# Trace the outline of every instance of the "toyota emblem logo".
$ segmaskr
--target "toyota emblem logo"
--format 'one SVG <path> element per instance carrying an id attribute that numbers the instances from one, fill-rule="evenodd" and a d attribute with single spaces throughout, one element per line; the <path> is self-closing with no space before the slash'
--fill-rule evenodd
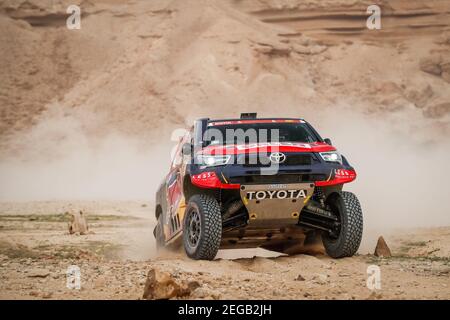
<path id="1" fill-rule="evenodd" d="M 270 161 L 273 163 L 278 164 L 283 163 L 286 159 L 286 155 L 283 153 L 279 152 L 275 152 L 270 154 Z"/>

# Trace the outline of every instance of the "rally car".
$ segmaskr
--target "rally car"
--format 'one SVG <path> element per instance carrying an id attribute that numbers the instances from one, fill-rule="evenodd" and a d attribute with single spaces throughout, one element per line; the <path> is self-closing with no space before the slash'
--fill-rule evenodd
<path id="1" fill-rule="evenodd" d="M 354 194 L 343 190 L 343 185 L 356 179 L 356 173 L 345 157 L 338 152 L 329 139 L 323 139 L 308 122 L 300 118 L 257 118 L 256 113 L 245 113 L 238 119 L 213 120 L 206 118 L 197 120 L 179 143 L 169 171 L 157 192 L 155 214 L 157 222 L 154 232 L 158 248 L 183 245 L 186 253 L 192 259 L 213 260 L 219 249 L 260 247 L 275 251 L 289 253 L 289 248 L 307 243 L 311 237 L 321 239 L 327 254 L 334 258 L 348 257 L 356 253 L 361 242 L 363 227 L 363 217 L 360 203 Z"/>

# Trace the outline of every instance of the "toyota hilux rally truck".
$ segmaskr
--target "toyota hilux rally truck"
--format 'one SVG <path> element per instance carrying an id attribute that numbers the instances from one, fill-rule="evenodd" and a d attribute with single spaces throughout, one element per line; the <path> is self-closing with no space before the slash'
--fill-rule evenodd
<path id="1" fill-rule="evenodd" d="M 361 242 L 363 227 L 363 217 L 359 201 L 353 193 L 342 190 L 345 183 L 353 182 L 357 174 L 345 157 L 338 152 L 329 139 L 323 139 L 309 123 L 302 119 L 292 118 L 257 118 L 255 113 L 245 113 L 238 119 L 214 120 L 198 119 L 185 136 L 180 140 L 168 174 L 157 191 L 155 212 L 157 223 L 153 233 L 159 248 L 183 245 L 186 253 L 191 259 L 213 260 L 219 249 L 260 247 L 270 250 L 288 253 L 291 247 L 305 244 L 310 238 L 321 239 L 327 254 L 334 258 L 348 257 L 356 253 Z"/>

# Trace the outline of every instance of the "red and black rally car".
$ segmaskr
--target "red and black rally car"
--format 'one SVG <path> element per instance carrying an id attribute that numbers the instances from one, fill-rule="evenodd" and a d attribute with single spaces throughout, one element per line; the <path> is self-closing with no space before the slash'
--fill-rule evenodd
<path id="1" fill-rule="evenodd" d="M 241 119 L 212 120 L 208 119 L 197 120 L 189 131 L 180 141 L 169 172 L 157 192 L 155 213 L 157 222 L 154 232 L 158 247 L 176 245 L 182 242 L 187 255 L 194 259 L 213 259 L 220 248 L 238 248 L 259 247 L 281 252 L 289 252 L 289 248 L 301 245 L 320 234 L 327 254 L 335 258 L 351 256 L 357 252 L 362 238 L 363 220 L 360 204 L 356 196 L 350 192 L 343 191 L 343 184 L 353 181 L 357 174 L 345 157 L 338 152 L 329 139 L 322 139 L 313 127 L 303 119 L 287 118 L 257 118 L 255 113 L 241 114 Z"/>

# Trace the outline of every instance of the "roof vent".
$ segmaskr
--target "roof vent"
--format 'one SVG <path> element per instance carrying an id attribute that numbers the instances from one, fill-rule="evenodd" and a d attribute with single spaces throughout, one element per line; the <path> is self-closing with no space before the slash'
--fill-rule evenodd
<path id="1" fill-rule="evenodd" d="M 256 119 L 257 117 L 257 113 L 241 113 L 240 118 L 241 119 Z"/>

